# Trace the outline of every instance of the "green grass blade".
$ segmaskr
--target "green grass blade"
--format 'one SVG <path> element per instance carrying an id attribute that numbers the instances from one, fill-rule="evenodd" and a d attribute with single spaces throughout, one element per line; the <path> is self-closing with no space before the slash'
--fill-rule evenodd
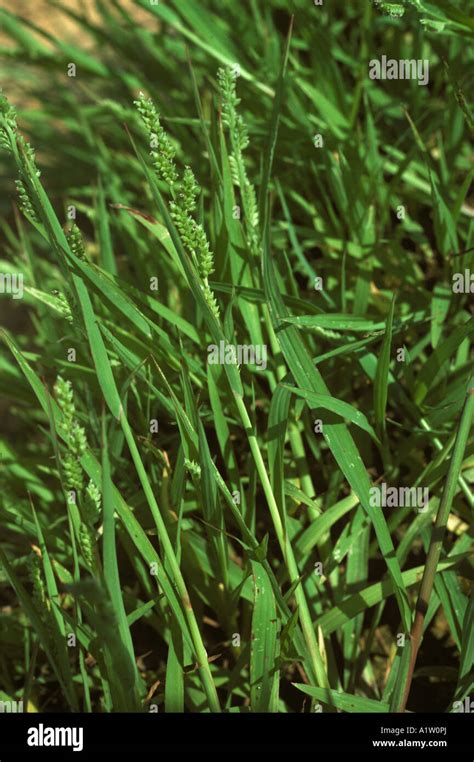
<path id="1" fill-rule="evenodd" d="M 250 665 L 251 697 L 252 712 L 277 712 L 277 704 L 279 673 L 276 667 L 278 652 L 278 631 L 279 621 L 277 617 L 275 602 L 271 585 L 267 575 L 261 564 L 252 561 L 252 570 L 254 583 L 255 599 L 252 620 Z"/>

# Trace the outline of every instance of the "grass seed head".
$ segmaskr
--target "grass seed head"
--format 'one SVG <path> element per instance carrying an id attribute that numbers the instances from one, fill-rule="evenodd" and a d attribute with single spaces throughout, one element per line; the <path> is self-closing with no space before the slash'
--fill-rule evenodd
<path id="1" fill-rule="evenodd" d="M 143 123 L 148 134 L 150 145 L 150 153 L 155 171 L 158 177 L 172 187 L 178 181 L 178 173 L 174 162 L 176 151 L 171 141 L 166 132 L 161 125 L 158 113 L 151 98 L 147 98 L 140 92 L 138 100 L 134 101 Z"/>
<path id="2" fill-rule="evenodd" d="M 64 415 L 66 422 L 69 423 L 73 420 L 76 414 L 74 400 L 74 396 L 71 382 L 58 375 L 54 387 L 54 392 L 58 403 Z"/>
<path id="3" fill-rule="evenodd" d="M 21 180 L 16 180 L 15 183 L 17 190 L 19 198 L 19 207 L 23 214 L 36 222 L 39 220 L 34 204 L 24 184 Z"/>
<path id="4" fill-rule="evenodd" d="M 70 229 L 66 233 L 66 238 L 73 254 L 82 260 L 86 259 L 85 249 L 81 232 L 79 228 L 76 224 L 73 224 Z"/>
<path id="5" fill-rule="evenodd" d="M 237 75 L 234 69 L 228 68 L 220 68 L 217 73 L 222 102 L 222 122 L 229 130 L 234 148 L 241 152 L 245 150 L 249 144 L 249 138 L 247 129 L 242 117 L 237 111 L 237 107 L 240 103 L 240 99 L 237 97 L 236 88 Z"/>
<path id="6" fill-rule="evenodd" d="M 181 208 L 190 214 L 196 207 L 196 198 L 199 191 L 199 187 L 192 169 L 188 166 L 186 166 L 183 175 L 183 179 L 179 195 Z"/>

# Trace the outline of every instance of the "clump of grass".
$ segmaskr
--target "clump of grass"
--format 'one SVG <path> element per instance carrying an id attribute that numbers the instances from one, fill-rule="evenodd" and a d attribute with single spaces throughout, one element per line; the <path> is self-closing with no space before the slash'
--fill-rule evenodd
<path id="1" fill-rule="evenodd" d="M 0 398 L 9 410 L 2 439 L 1 594 L 8 605 L 0 619 L 24 634 L 15 644 L 0 626 L 0 642 L 10 656 L 0 667 L 10 698 L 25 695 L 35 707 L 90 711 L 241 712 L 449 710 L 472 691 L 472 484 L 474 480 L 471 385 L 473 320 L 470 293 L 452 290 L 453 274 L 474 269 L 469 141 L 471 122 L 466 94 L 472 51 L 463 43 L 474 27 L 462 7 L 409 3 L 344 4 L 339 8 L 294 2 L 285 21 L 281 1 L 243 7 L 221 0 L 151 5 L 143 0 L 149 28 L 131 18 L 125 3 L 98 8 L 98 22 L 75 18 L 87 40 L 61 40 L 61 55 L 50 52 L 21 19 L 0 11 L 14 45 L 7 54 L 12 93 L 0 98 L 1 179 L 16 210 L 1 202 L 1 232 L 5 253 L 0 273 L 24 275 L 23 301 L 4 296 Z M 430 82 L 372 82 L 367 61 L 376 49 L 400 59 L 430 57 Z M 373 489 L 379 483 L 402 490 L 428 488 L 428 505 L 374 506 Z M 17 67 L 29 67 L 25 90 L 42 105 L 15 108 Z M 447 677 L 435 693 L 423 691 L 424 680 L 438 680 L 440 659 Z M 455 655 L 436 651 L 435 627 Z M 65 81 L 66 62 L 77 61 L 77 81 Z M 225 353 L 223 363 L 210 362 L 211 349 Z"/>

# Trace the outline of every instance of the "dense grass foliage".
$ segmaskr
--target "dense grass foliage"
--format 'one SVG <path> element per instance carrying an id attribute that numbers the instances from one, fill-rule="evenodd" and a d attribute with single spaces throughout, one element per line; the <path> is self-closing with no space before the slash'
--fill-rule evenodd
<path id="1" fill-rule="evenodd" d="M 3 90 L 0 102 L 2 342 L 0 361 L 1 410 L 0 699 L 23 702 L 28 711 L 319 712 L 455 711 L 473 691 L 472 515 L 474 506 L 473 365 L 474 224 L 471 107 L 474 21 L 463 0 L 412 0 L 401 3 L 228 0 L 96 0 L 93 14 L 51 2 L 51 9 L 75 22 L 75 34 L 50 33 L 4 10 L 0 11 Z M 370 71 L 381 58 L 414 63 L 411 77 L 372 78 Z"/>

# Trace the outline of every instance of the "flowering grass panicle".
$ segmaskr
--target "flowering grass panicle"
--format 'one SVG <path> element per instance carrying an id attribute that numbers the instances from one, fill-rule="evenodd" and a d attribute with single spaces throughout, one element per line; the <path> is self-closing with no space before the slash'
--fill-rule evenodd
<path id="1" fill-rule="evenodd" d="M 189 214 L 190 214 L 196 209 L 196 201 L 199 191 L 199 187 L 192 169 L 188 166 L 186 166 L 183 173 L 183 178 L 178 196 L 180 201 L 180 205 L 183 210 Z"/>
<path id="2" fill-rule="evenodd" d="M 53 289 L 51 293 L 57 300 L 57 308 L 68 323 L 74 323 L 74 315 L 73 317 L 71 306 L 68 300 L 64 294 L 56 289 Z"/>
<path id="3" fill-rule="evenodd" d="M 249 146 L 249 137 L 247 129 L 242 116 L 238 113 L 237 108 L 241 101 L 236 92 L 237 73 L 235 69 L 228 67 L 218 69 L 217 76 L 220 89 L 222 101 L 222 119 L 223 123 L 229 130 L 234 148 L 241 153 Z"/>
<path id="4" fill-rule="evenodd" d="M 189 253 L 198 272 L 204 283 L 202 287 L 205 299 L 217 319 L 220 313 L 217 301 L 208 283 L 208 277 L 214 270 L 214 259 L 204 227 L 191 216 L 196 207 L 196 201 L 199 191 L 199 187 L 194 174 L 189 166 L 185 167 L 181 181 L 174 162 L 175 152 L 171 142 L 167 134 L 160 124 L 158 114 L 152 101 L 141 93 L 139 99 L 134 102 L 141 116 L 146 129 L 151 139 L 155 141 L 156 147 L 150 152 L 157 175 L 169 184 L 173 197 L 170 203 L 170 212 L 185 248 Z"/>
<path id="5" fill-rule="evenodd" d="M 19 205 L 20 209 L 25 216 L 30 218 L 37 223 L 39 220 L 38 215 L 35 209 L 34 205 L 28 192 L 24 184 L 21 180 L 16 180 L 15 183 L 17 190 L 19 198 Z"/>
<path id="6" fill-rule="evenodd" d="M 165 182 L 171 187 L 175 184 L 178 178 L 178 173 L 174 162 L 176 151 L 168 135 L 161 125 L 159 115 L 151 99 L 146 97 L 141 91 L 138 98 L 134 103 L 141 117 L 149 138 L 150 144 L 150 153 L 155 171 L 158 177 Z"/>
<path id="7" fill-rule="evenodd" d="M 99 520 L 101 513 L 101 492 L 91 478 L 88 484 L 85 493 L 82 510 L 84 518 L 90 525 L 94 525 Z"/>
<path id="8" fill-rule="evenodd" d="M 21 211 L 35 222 L 39 219 L 35 204 L 27 187 L 26 181 L 31 171 L 33 171 L 36 177 L 40 177 L 40 172 L 36 165 L 36 161 L 35 152 L 32 146 L 26 141 L 22 135 L 18 134 L 18 130 L 15 110 L 0 90 L 0 146 L 10 153 L 19 149 L 19 153 L 22 158 L 22 166 L 19 173 L 21 177 L 15 181 L 19 199 L 19 206 Z"/>
<path id="9" fill-rule="evenodd" d="M 185 247 L 191 255 L 201 277 L 206 280 L 213 271 L 213 257 L 206 234 L 201 224 L 194 220 L 187 211 L 179 203 L 171 202 L 170 207 L 172 217 L 180 234 L 181 239 Z"/>
<path id="10" fill-rule="evenodd" d="M 7 152 L 12 152 L 12 148 L 10 136 L 5 128 L 7 126 L 11 131 L 15 133 L 17 129 L 16 111 L 11 105 L 6 97 L 0 89 L 0 144 Z"/>
<path id="11" fill-rule="evenodd" d="M 82 556 L 89 570 L 94 571 L 96 570 L 96 565 L 94 551 L 96 539 L 94 531 L 88 523 L 81 520 L 79 528 L 79 543 Z"/>
<path id="12" fill-rule="evenodd" d="M 63 457 L 63 464 L 64 476 L 67 489 L 81 493 L 84 486 L 84 479 L 83 470 L 80 461 L 87 448 L 87 440 L 84 428 L 77 422 L 72 383 L 58 376 L 54 387 L 56 398 L 64 416 L 64 420 L 61 427 L 65 437 L 67 450 Z"/>
<path id="13" fill-rule="evenodd" d="M 244 214 L 244 222 L 248 246 L 254 256 L 258 256 L 260 249 L 259 216 L 255 190 L 253 185 L 249 181 L 243 155 L 244 150 L 249 146 L 249 138 L 247 129 L 243 119 L 236 109 L 241 100 L 237 97 L 236 90 L 237 73 L 235 69 L 227 67 L 219 69 L 217 75 L 221 96 L 222 122 L 229 131 L 232 152 L 229 156 L 229 163 L 233 182 L 240 190 Z"/>
<path id="14" fill-rule="evenodd" d="M 32 550 L 27 557 L 27 567 L 29 579 L 32 586 L 33 600 L 38 613 L 43 619 L 48 611 L 48 603 L 45 584 L 43 576 L 43 571 L 41 561 L 36 551 Z"/>
<path id="15" fill-rule="evenodd" d="M 70 248 L 73 254 L 82 260 L 86 260 L 86 256 L 85 249 L 83 241 L 82 234 L 78 226 L 74 223 L 66 232 L 66 238 L 68 242 Z"/>

